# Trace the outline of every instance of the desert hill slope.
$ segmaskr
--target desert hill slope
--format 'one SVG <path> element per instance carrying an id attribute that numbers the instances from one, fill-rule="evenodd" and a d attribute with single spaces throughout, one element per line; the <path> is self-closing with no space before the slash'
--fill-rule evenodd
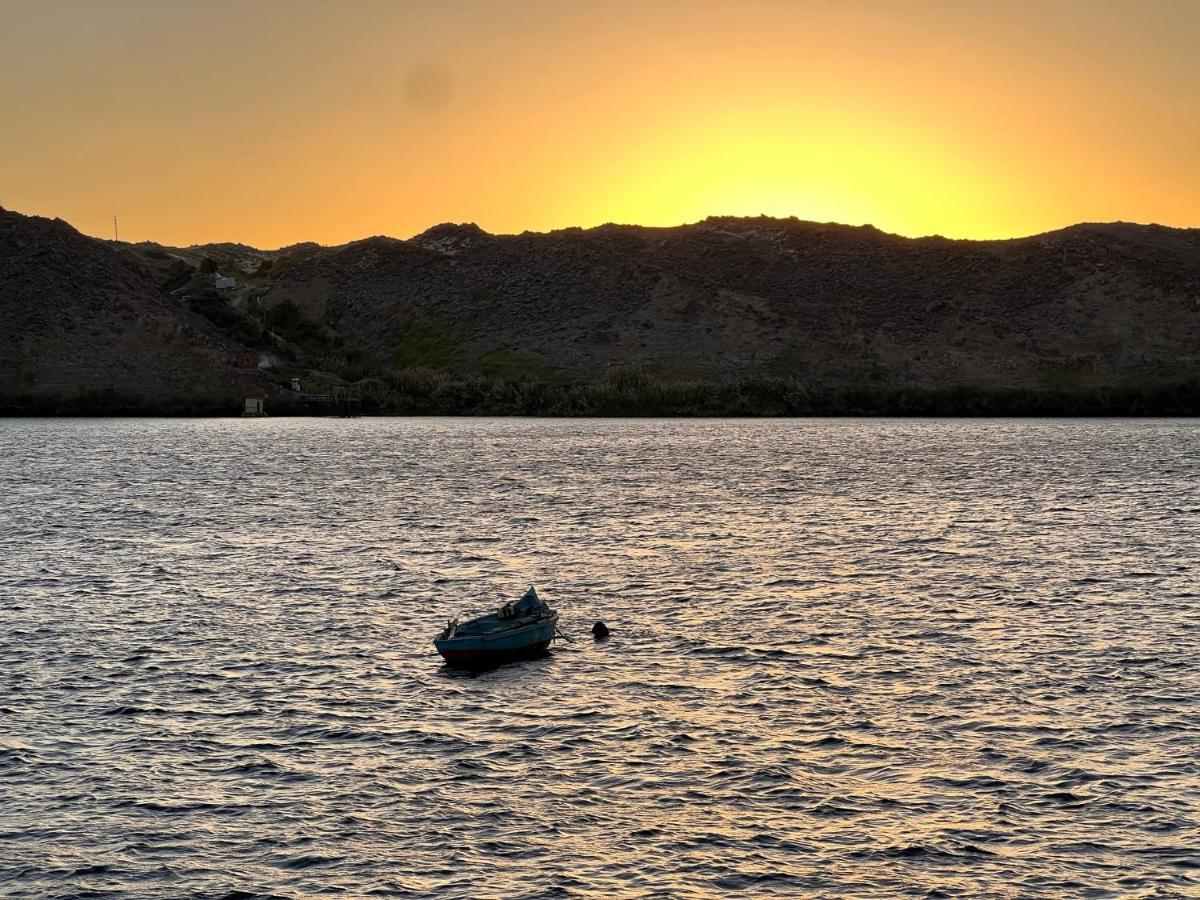
<path id="1" fill-rule="evenodd" d="M 166 296 L 163 281 L 187 266 L 157 250 L 148 251 L 157 269 L 123 246 L 86 237 L 61 220 L 28 217 L 0 209 L 0 397 L 0 406 L 17 411 L 208 411 L 228 408 L 232 399 L 261 388 L 262 376 L 229 366 L 238 345 L 207 320 Z"/>
<path id="2" fill-rule="evenodd" d="M 457 371 L 522 371 L 541 376 L 595 378 L 614 365 L 635 365 L 668 378 L 728 379 L 770 373 L 838 387 L 886 382 L 929 389 L 950 386 L 1066 389 L 1173 382 L 1200 361 L 1200 232 L 1128 225 L 1086 225 L 1027 239 L 985 242 L 898 238 L 870 229 L 767 219 L 714 219 L 669 230 L 616 226 L 496 238 L 472 226 L 440 226 L 406 242 L 375 238 L 314 255 L 281 276 L 264 298 L 267 305 L 291 302 L 309 319 L 327 325 L 364 354 L 371 368 L 423 365 Z"/>
<path id="3" fill-rule="evenodd" d="M 308 243 L 269 252 L 231 243 L 182 248 L 120 244 L 84 237 L 64 223 L 0 212 L 0 396 L 14 409 L 51 396 L 78 406 L 100 391 L 126 399 L 125 406 L 169 410 L 184 397 L 204 398 L 200 406 L 232 405 L 256 389 L 288 408 L 291 378 L 364 381 L 375 408 L 385 411 L 605 412 L 1006 411 L 1013 405 L 966 402 L 973 397 L 1056 398 L 1031 411 L 1176 412 L 1200 407 L 1200 231 L 1120 223 L 1081 225 L 1038 236 L 1004 241 L 909 240 L 872 229 L 765 218 L 717 218 L 674 228 L 615 226 L 497 237 L 471 225 L 439 225 L 409 240 L 376 237 L 329 249 Z M 270 369 L 248 372 L 235 366 L 239 354 L 259 353 Z M 235 288 L 214 289 L 217 275 L 234 279 Z M 919 397 L 959 398 L 923 407 Z"/>

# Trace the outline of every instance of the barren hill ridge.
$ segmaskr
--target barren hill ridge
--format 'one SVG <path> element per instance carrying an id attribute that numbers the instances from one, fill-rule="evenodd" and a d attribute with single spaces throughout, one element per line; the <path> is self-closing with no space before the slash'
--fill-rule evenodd
<path id="1" fill-rule="evenodd" d="M 86 397 L 106 396 L 129 408 L 169 407 L 190 396 L 196 408 L 224 408 L 255 389 L 286 404 L 292 378 L 366 381 L 380 409 L 403 411 L 414 383 L 426 385 L 423 411 L 437 411 L 439 389 L 455 411 L 490 411 L 488 396 L 518 404 L 574 396 L 561 411 L 602 412 L 581 390 L 614 381 L 686 404 L 680 391 L 752 383 L 782 385 L 804 397 L 877 397 L 867 411 L 888 411 L 887 396 L 1018 394 L 1027 397 L 1169 396 L 1187 402 L 1200 371 L 1200 231 L 1117 223 L 1080 226 L 1005 242 L 908 239 L 865 228 L 766 218 L 714 218 L 674 229 L 617 225 L 499 237 L 471 225 L 439 225 L 406 241 L 379 237 L 327 248 L 304 244 L 269 252 L 231 243 L 184 248 L 121 244 L 85 237 L 63 222 L 0 212 L 0 310 L 8 323 L 0 342 L 0 395 L 9 408 L 81 405 Z M 764 412 L 787 411 L 771 400 Z M 264 367 L 246 368 L 255 353 Z"/>

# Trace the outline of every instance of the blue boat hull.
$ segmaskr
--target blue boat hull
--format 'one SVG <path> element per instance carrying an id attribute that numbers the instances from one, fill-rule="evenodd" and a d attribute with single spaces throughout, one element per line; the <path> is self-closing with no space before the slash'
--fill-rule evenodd
<path id="1" fill-rule="evenodd" d="M 555 633 L 558 614 L 552 611 L 549 615 L 534 621 L 472 633 L 470 622 L 463 626 L 462 632 L 452 637 L 435 639 L 434 645 L 448 665 L 469 668 L 486 668 L 511 660 L 535 657 L 545 653 L 551 644 Z"/>
<path id="2" fill-rule="evenodd" d="M 508 662 L 537 658 L 546 654 L 551 642 L 546 641 L 508 650 L 484 649 L 480 650 L 462 649 L 451 649 L 439 650 L 447 665 L 465 669 L 483 669 L 492 668 Z"/>

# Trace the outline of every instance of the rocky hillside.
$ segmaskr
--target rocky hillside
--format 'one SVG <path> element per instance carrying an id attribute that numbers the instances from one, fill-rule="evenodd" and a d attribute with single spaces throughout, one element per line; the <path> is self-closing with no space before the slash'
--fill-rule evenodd
<path id="1" fill-rule="evenodd" d="M 238 369 L 232 363 L 239 346 L 213 324 L 166 294 L 163 285 L 189 267 L 159 250 L 151 252 L 150 263 L 125 247 L 83 236 L 62 220 L 27 217 L 0 209 L 0 409 L 11 412 L 199 412 L 234 411 L 242 398 L 271 388 L 258 371 Z"/>
<path id="2" fill-rule="evenodd" d="M 617 226 L 496 238 L 472 226 L 440 226 L 410 241 L 371 239 L 314 255 L 282 276 L 264 298 L 269 305 L 290 303 L 306 318 L 327 326 L 365 354 L 370 369 L 420 365 L 457 371 L 559 378 L 595 378 L 611 367 L 635 365 L 664 378 L 718 380 L 766 374 L 795 377 L 811 384 L 1056 389 L 1167 383 L 1200 370 L 1200 232 L 1128 225 L 1084 225 L 1028 239 L 992 242 L 902 239 L 876 230 L 767 219 L 715 219 L 669 230 Z"/>
<path id="3" fill-rule="evenodd" d="M 962 398 L 985 396 L 1084 398 L 1088 402 L 1032 406 L 1033 410 L 1124 411 L 1108 397 L 1143 398 L 1126 411 L 1178 411 L 1200 406 L 1200 231 L 1124 224 L 1084 225 L 1024 239 L 980 242 L 900 238 L 872 229 L 772 219 L 717 219 L 670 229 L 617 226 L 495 237 L 471 225 L 441 225 L 407 241 L 377 237 L 330 249 L 308 244 L 267 252 L 231 243 L 188 248 L 117 245 L 84 237 L 62 223 L 4 213 L 0 215 L 0 308 L 10 326 L 0 340 L 0 396 L 74 396 L 103 389 L 138 397 L 243 394 L 256 383 L 286 404 L 290 379 L 365 380 L 379 410 L 637 412 L 639 390 L 675 400 L 649 403 L 645 411 L 841 411 L 844 401 L 812 399 L 859 397 L 846 411 L 898 412 L 925 409 L 910 398 L 928 395 L 959 397 L 930 407 L 938 412 L 1007 411 L 1012 404 L 966 404 Z M 233 369 L 229 360 L 240 349 L 257 353 L 272 367 L 260 374 Z M 782 391 L 791 399 L 759 406 L 752 398 Z M 216 276 L 235 278 L 237 288 L 213 289 Z M 405 400 L 416 383 L 425 394 L 420 404 Z M 625 393 L 621 404 L 610 403 L 614 383 Z M 730 385 L 757 384 L 750 397 Z"/>

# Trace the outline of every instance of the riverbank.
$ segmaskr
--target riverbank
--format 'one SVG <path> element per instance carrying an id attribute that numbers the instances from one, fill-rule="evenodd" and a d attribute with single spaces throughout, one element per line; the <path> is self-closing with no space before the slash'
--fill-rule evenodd
<path id="1" fill-rule="evenodd" d="M 722 382 L 668 382 L 642 376 L 591 382 L 542 382 L 481 377 L 457 377 L 440 372 L 420 371 L 361 381 L 362 413 L 369 415 L 533 416 L 538 417 L 829 417 L 852 416 L 1003 417 L 1200 416 L 1200 380 L 1144 387 L 1099 387 L 1089 391 L 1009 390 L 959 386 L 936 390 L 911 388 L 829 389 L 787 378 L 754 378 Z M 71 396 L 34 394 L 0 397 L 0 416 L 239 416 L 243 410 L 243 398 L 208 395 L 145 396 L 100 390 Z M 323 415 L 324 408 L 305 403 L 297 395 L 285 391 L 266 397 L 266 413 L 275 416 Z"/>

